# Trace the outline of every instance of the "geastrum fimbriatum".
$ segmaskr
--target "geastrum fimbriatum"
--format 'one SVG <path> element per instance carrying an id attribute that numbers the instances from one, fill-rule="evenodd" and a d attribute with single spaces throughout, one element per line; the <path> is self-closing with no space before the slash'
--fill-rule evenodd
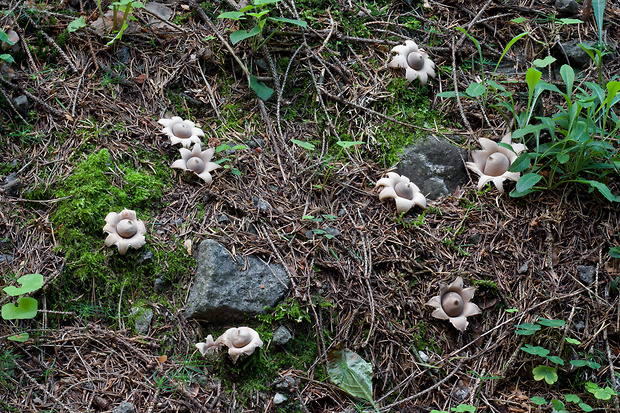
<path id="1" fill-rule="evenodd" d="M 428 54 L 418 47 L 415 41 L 407 40 L 404 45 L 395 46 L 391 51 L 397 53 L 388 65 L 390 67 L 404 68 L 407 81 L 410 82 L 419 77 L 421 85 L 426 85 L 429 76 L 435 78 L 434 64 L 429 58 Z"/>
<path id="2" fill-rule="evenodd" d="M 212 175 L 209 173 L 222 166 L 210 161 L 216 151 L 213 147 L 202 152 L 200 143 L 195 143 L 191 151 L 185 148 L 179 148 L 182 159 L 176 161 L 170 166 L 173 168 L 177 168 L 193 172 L 200 178 L 210 185 L 212 181 Z"/>
<path id="3" fill-rule="evenodd" d="M 240 355 L 244 354 L 249 356 L 254 352 L 256 348 L 264 346 L 259 334 L 254 329 L 247 327 L 239 327 L 237 328 L 231 328 L 225 331 L 218 339 L 214 341 L 211 335 L 207 335 L 206 342 L 197 343 L 196 346 L 203 356 L 210 350 L 219 350 L 223 345 L 229 348 L 228 353 L 235 364 Z"/>
<path id="4" fill-rule="evenodd" d="M 146 227 L 142 220 L 137 219 L 136 212 L 132 210 L 124 209 L 121 213 L 111 212 L 105 218 L 106 224 L 102 230 L 109 234 L 105 241 L 105 245 L 109 247 L 113 245 L 116 245 L 120 254 L 125 255 L 130 246 L 135 249 L 139 249 L 146 243 L 145 239 Z"/>
<path id="5" fill-rule="evenodd" d="M 174 115 L 171 119 L 159 119 L 158 122 L 165 127 L 161 132 L 167 134 L 172 144 L 181 143 L 185 148 L 189 147 L 192 143 L 200 143 L 200 138 L 205 136 L 203 131 L 199 128 L 195 126 L 194 122 L 188 120 L 184 120 Z"/>
<path id="6" fill-rule="evenodd" d="M 448 320 L 453 324 L 453 326 L 462 332 L 467 328 L 468 322 L 466 317 L 479 314 L 481 313 L 480 307 L 470 302 L 475 292 L 475 287 L 470 287 L 463 290 L 463 279 L 459 277 L 449 286 L 443 283 L 440 286 L 440 294 L 434 297 L 425 304 L 437 308 L 433 311 L 432 316 L 439 319 Z"/>
<path id="7" fill-rule="evenodd" d="M 410 179 L 403 175 L 402 176 L 394 172 L 389 172 L 387 177 L 379 180 L 376 185 L 384 187 L 379 194 L 379 199 L 382 200 L 386 198 L 394 198 L 396 203 L 397 210 L 399 214 L 404 213 L 416 205 L 426 208 L 426 199 L 417 186 L 409 180 Z"/>
<path id="8" fill-rule="evenodd" d="M 495 142 L 486 138 L 480 138 L 479 141 L 484 150 L 472 151 L 473 162 L 467 162 L 466 167 L 475 173 L 480 176 L 478 184 L 478 190 L 481 190 L 484 185 L 488 182 L 492 182 L 502 194 L 504 192 L 503 181 L 507 179 L 517 181 L 520 177 L 520 173 L 516 172 L 509 172 L 508 169 L 517 158 L 520 153 L 525 150 L 525 144 L 511 144 L 511 134 L 509 133 L 502 138 L 501 142 L 510 145 L 513 150 L 500 146 Z"/>

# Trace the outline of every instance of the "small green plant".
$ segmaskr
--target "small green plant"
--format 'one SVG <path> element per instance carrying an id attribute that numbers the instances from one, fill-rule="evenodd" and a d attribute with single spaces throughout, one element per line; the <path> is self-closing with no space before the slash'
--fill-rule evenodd
<path id="1" fill-rule="evenodd" d="M 610 400 L 612 396 L 616 396 L 618 394 L 611 387 L 607 386 L 603 388 L 600 387 L 596 384 L 592 382 L 588 381 L 586 384 L 586 390 L 594 395 L 596 399 L 605 401 Z"/>
<path id="2" fill-rule="evenodd" d="M 9 43 L 7 44 L 11 46 L 15 44 L 10 40 L 10 39 L 7 33 L 3 32 L 5 31 L 0 30 L 0 44 L 5 43 L 3 42 Z M 15 62 L 13 58 L 10 54 L 0 54 L 0 60 L 2 60 L 7 63 L 11 64 Z"/>
<path id="3" fill-rule="evenodd" d="M 250 150 L 247 146 L 241 144 L 237 145 L 233 145 L 232 147 L 228 144 L 222 144 L 215 148 L 215 153 L 225 152 L 223 151 L 231 152 L 235 152 L 238 150 Z M 244 174 L 237 168 L 233 167 L 229 164 L 222 165 L 224 169 L 230 169 L 231 173 L 237 176 L 240 176 Z M 222 158 L 214 163 L 221 164 L 225 162 L 232 162 L 232 158 Z"/>
<path id="4" fill-rule="evenodd" d="M 2 306 L 1 315 L 4 320 L 11 320 L 32 319 L 37 315 L 38 309 L 38 301 L 34 298 L 21 296 L 35 291 L 43 286 L 44 279 L 41 274 L 27 274 L 16 280 L 22 287 L 9 286 L 2 289 L 9 295 L 13 297 L 20 296 L 15 303 L 8 303 Z M 26 341 L 29 337 L 29 333 L 22 333 L 8 337 L 9 340 L 20 342 Z"/>
<path id="5" fill-rule="evenodd" d="M 109 7 L 112 11 L 112 27 L 108 30 L 106 23 L 106 19 L 101 4 L 101 0 L 96 0 L 105 32 L 116 33 L 116 35 L 106 44 L 108 46 L 121 39 L 123 34 L 128 27 L 128 21 L 137 19 L 133 15 L 134 10 L 145 7 L 143 2 L 132 0 L 119 0 L 112 3 Z M 70 32 L 74 32 L 87 26 L 86 19 L 82 16 L 74 20 L 68 25 L 67 30 Z M 118 19 L 118 13 L 123 13 L 122 19 Z"/>
<path id="6" fill-rule="evenodd" d="M 476 407 L 468 404 L 459 404 L 458 406 L 454 407 L 452 407 L 450 411 L 453 412 L 463 413 L 467 412 L 469 413 L 473 413 L 476 411 Z M 430 413 L 450 413 L 449 411 L 441 410 L 442 411 L 433 409 Z"/>

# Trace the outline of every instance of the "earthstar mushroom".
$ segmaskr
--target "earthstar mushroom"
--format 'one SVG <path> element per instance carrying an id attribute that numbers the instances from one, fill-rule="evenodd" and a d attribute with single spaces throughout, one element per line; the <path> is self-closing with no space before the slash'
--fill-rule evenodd
<path id="1" fill-rule="evenodd" d="M 411 40 L 407 40 L 404 45 L 395 46 L 391 51 L 397 53 L 388 65 L 390 67 L 405 68 L 407 81 L 410 82 L 419 77 L 421 85 L 426 85 L 429 76 L 435 78 L 434 64 L 429 58 L 428 54 L 418 47 L 416 43 Z"/>
<path id="2" fill-rule="evenodd" d="M 181 169 L 195 173 L 198 177 L 202 179 L 209 185 L 212 183 L 212 175 L 209 173 L 222 166 L 210 161 L 215 152 L 215 148 L 211 148 L 204 151 L 201 150 L 201 145 L 199 142 L 194 144 L 192 150 L 184 148 L 179 149 L 182 159 L 175 161 L 170 167 Z"/>
<path id="3" fill-rule="evenodd" d="M 511 134 L 509 133 L 502 138 L 501 142 L 511 146 L 514 152 L 506 148 L 487 138 L 480 138 L 479 141 L 484 150 L 472 151 L 473 162 L 467 162 L 466 167 L 475 173 L 480 176 L 478 184 L 478 190 L 481 190 L 484 185 L 488 182 L 492 182 L 502 194 L 504 192 L 503 181 L 507 179 L 516 182 L 520 177 L 520 173 L 516 172 L 509 172 L 508 170 L 519 154 L 525 150 L 525 144 L 516 144 L 511 143 Z"/>
<path id="4" fill-rule="evenodd" d="M 405 213 L 415 205 L 418 205 L 426 209 L 426 199 L 417 186 L 409 180 L 410 179 L 403 175 L 402 176 L 394 172 L 389 172 L 386 177 L 379 180 L 376 185 L 384 187 L 379 194 L 379 199 L 394 198 L 398 213 Z"/>
<path id="5" fill-rule="evenodd" d="M 200 143 L 200 138 L 205 136 L 203 131 L 199 128 L 195 126 L 194 122 L 188 120 L 184 120 L 180 117 L 174 116 L 170 119 L 159 119 L 158 122 L 165 127 L 161 132 L 167 134 L 172 144 L 181 143 L 185 148 L 189 147 L 192 143 Z"/>
<path id="6" fill-rule="evenodd" d="M 130 246 L 135 249 L 141 248 L 146 243 L 145 238 L 146 228 L 142 220 L 137 219 L 135 211 L 126 209 L 120 213 L 112 212 L 108 213 L 105 219 L 106 224 L 102 230 L 108 234 L 104 244 L 109 247 L 116 245 L 120 254 L 125 255 Z"/>
<path id="7" fill-rule="evenodd" d="M 247 327 L 239 327 L 237 328 L 231 328 L 225 331 L 218 339 L 214 341 L 211 335 L 207 335 L 206 342 L 197 343 L 196 346 L 203 356 L 209 351 L 213 351 L 219 349 L 223 346 L 227 346 L 229 348 L 228 352 L 234 364 L 242 354 L 249 355 L 253 354 L 256 348 L 264 346 L 259 334 L 254 329 Z"/>
<path id="8" fill-rule="evenodd" d="M 432 298 L 426 304 L 437 308 L 433 311 L 432 316 L 439 319 L 449 320 L 455 328 L 462 332 L 467 328 L 468 322 L 466 317 L 479 314 L 481 313 L 480 307 L 470 302 L 475 292 L 475 287 L 470 287 L 463 290 L 463 279 L 459 276 L 449 287 L 444 283 L 440 283 L 440 294 Z"/>

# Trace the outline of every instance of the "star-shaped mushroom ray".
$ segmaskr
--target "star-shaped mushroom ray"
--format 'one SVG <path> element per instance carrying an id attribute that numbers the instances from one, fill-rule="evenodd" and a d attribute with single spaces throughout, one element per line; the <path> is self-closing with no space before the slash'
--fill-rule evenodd
<path id="1" fill-rule="evenodd" d="M 120 254 L 125 256 L 130 246 L 135 249 L 138 249 L 145 245 L 146 241 L 144 234 L 146 233 L 146 227 L 143 221 L 138 219 L 135 211 L 126 209 L 125 209 L 120 213 L 112 212 L 108 213 L 105 219 L 106 223 L 103 229 L 108 235 L 103 243 L 108 247 L 116 245 Z M 125 238 L 118 233 L 118 224 L 124 220 L 130 220 L 135 227 L 136 232 L 130 238 Z"/>
<path id="2" fill-rule="evenodd" d="M 204 133 L 201 128 L 196 127 L 194 122 L 188 120 L 184 120 L 181 117 L 175 116 L 169 119 L 159 119 L 158 121 L 164 128 L 161 132 L 166 134 L 170 139 L 172 145 L 180 143 L 185 147 L 189 147 L 193 143 L 200 143 L 200 137 L 205 137 Z M 189 136 L 185 137 L 180 137 L 175 134 L 173 128 L 178 124 L 182 124 L 186 130 Z"/>
<path id="3" fill-rule="evenodd" d="M 415 205 L 418 205 L 426 209 L 426 198 L 421 193 L 418 187 L 406 177 L 393 172 L 389 172 L 387 178 L 382 178 L 377 182 L 376 186 L 385 186 L 379 194 L 379 199 L 383 200 L 387 198 L 394 198 L 398 213 L 405 213 Z M 407 191 L 410 198 L 403 196 L 402 191 L 400 195 L 397 190 L 397 185 L 402 185 Z"/>
<path id="4" fill-rule="evenodd" d="M 474 287 L 463 289 L 463 281 L 462 277 L 458 277 L 449 287 L 445 283 L 440 284 L 440 291 L 439 295 L 433 297 L 425 304 L 435 307 L 435 309 L 432 314 L 433 317 L 444 320 L 449 320 L 454 327 L 461 331 L 465 331 L 468 325 L 466 317 L 482 313 L 480 309 L 476 304 L 470 302 L 474 295 L 475 291 Z M 455 293 L 459 295 L 463 305 L 462 309 L 458 315 L 452 316 L 448 315 L 442 303 L 445 296 L 450 293 Z"/>
<path id="5" fill-rule="evenodd" d="M 500 146 L 495 142 L 486 138 L 480 138 L 479 141 L 483 149 L 474 151 L 472 153 L 473 162 L 466 162 L 467 168 L 479 175 L 478 190 L 481 190 L 487 182 L 492 182 L 502 194 L 504 192 L 503 181 L 507 179 L 517 181 L 520 177 L 520 173 L 516 172 L 510 172 L 507 170 L 517 158 L 519 153 L 525 150 L 525 144 L 511 144 L 511 134 L 509 133 L 502 138 L 501 142 L 510 145 L 513 150 Z"/>
<path id="6" fill-rule="evenodd" d="M 407 54 L 414 52 L 420 52 L 417 45 L 414 41 L 410 40 L 406 40 L 404 45 L 398 45 L 391 49 L 391 51 L 397 53 L 389 63 L 388 66 L 393 67 L 405 68 L 409 67 L 407 60 Z"/>

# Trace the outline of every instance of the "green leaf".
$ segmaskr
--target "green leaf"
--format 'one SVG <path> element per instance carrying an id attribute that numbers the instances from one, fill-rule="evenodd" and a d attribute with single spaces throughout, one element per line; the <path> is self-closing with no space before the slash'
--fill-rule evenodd
<path id="1" fill-rule="evenodd" d="M 530 95 L 530 100 L 532 95 L 536 85 L 537 85 L 541 78 L 542 74 L 541 72 L 532 67 L 526 72 L 526 82 L 528 86 Z"/>
<path id="2" fill-rule="evenodd" d="M 598 30 L 599 43 L 603 44 L 603 33 L 602 35 L 604 13 L 606 5 L 606 0 L 592 0 L 591 3 L 594 15 Z"/>
<path id="3" fill-rule="evenodd" d="M 547 356 L 547 359 L 554 363 L 562 366 L 565 364 L 563 359 L 557 356 Z"/>
<path id="4" fill-rule="evenodd" d="M 473 97 L 473 98 L 478 97 L 484 94 L 486 90 L 486 88 L 482 85 L 476 82 L 472 82 L 467 88 L 465 92 L 468 96 Z"/>
<path id="5" fill-rule="evenodd" d="M 544 326 L 556 328 L 554 327 L 561 327 L 565 326 L 566 323 L 562 320 L 556 319 L 550 319 L 542 318 L 542 317 L 538 319 L 538 323 Z"/>
<path id="6" fill-rule="evenodd" d="M 588 364 L 587 360 L 572 360 L 571 359 L 570 364 L 576 367 L 583 367 L 587 365 Z"/>
<path id="7" fill-rule="evenodd" d="M 456 96 L 456 92 L 454 91 L 444 91 L 446 92 L 441 92 L 437 94 L 438 97 L 447 98 L 455 98 Z M 459 96 L 465 96 L 461 93 L 459 93 Z"/>
<path id="8" fill-rule="evenodd" d="M 460 404 L 457 406 L 450 409 L 454 412 L 458 412 L 462 413 L 464 412 L 468 412 L 472 413 L 476 411 L 476 408 L 473 406 L 466 404 Z"/>
<path id="9" fill-rule="evenodd" d="M 0 43 L 6 42 L 10 45 L 13 45 L 14 43 L 10 41 L 8 34 L 1 30 L 0 31 Z"/>
<path id="10" fill-rule="evenodd" d="M 557 161 L 561 164 L 564 164 L 570 160 L 570 155 L 566 153 L 558 153 L 556 157 Z"/>
<path id="11" fill-rule="evenodd" d="M 364 144 L 366 142 L 360 141 L 337 141 L 336 144 L 340 146 L 344 149 L 347 149 L 353 146 L 358 145 Z"/>
<path id="12" fill-rule="evenodd" d="M 563 65 L 560 69 L 560 73 L 562 78 L 564 81 L 567 88 L 567 94 L 569 98 L 572 94 L 572 93 L 575 77 L 574 71 L 571 66 L 567 65 Z"/>
<path id="13" fill-rule="evenodd" d="M 311 143 L 298 140 L 294 139 L 291 139 L 291 142 L 301 147 L 310 151 L 314 151 L 316 148 L 316 146 L 315 145 Z"/>
<path id="14" fill-rule="evenodd" d="M 250 86 L 262 100 L 266 101 L 271 97 L 274 91 L 263 83 L 258 81 L 258 78 L 252 74 L 250 77 Z"/>
<path id="15" fill-rule="evenodd" d="M 531 155 L 529 153 L 523 152 L 525 153 L 520 154 L 517 158 L 510 166 L 508 170 L 511 172 L 521 172 L 529 168 L 530 164 Z"/>
<path id="16" fill-rule="evenodd" d="M 553 384 L 558 380 L 558 376 L 555 368 L 546 366 L 539 365 L 532 370 L 534 377 L 535 381 L 545 380 L 549 384 Z"/>
<path id="17" fill-rule="evenodd" d="M 589 412 L 593 411 L 593 408 L 589 405 L 586 403 L 582 402 L 577 405 L 585 412 Z"/>
<path id="18" fill-rule="evenodd" d="M 29 339 L 29 334 L 27 333 L 21 333 L 9 337 L 6 339 L 18 342 L 24 342 Z"/>
<path id="19" fill-rule="evenodd" d="M 518 24 L 525 22 L 527 19 L 523 17 L 518 17 L 516 18 L 512 19 L 509 21 Z"/>
<path id="20" fill-rule="evenodd" d="M 535 59 L 532 63 L 533 65 L 537 67 L 542 68 L 546 67 L 555 62 L 557 59 L 551 56 L 548 56 L 543 59 Z"/>
<path id="21" fill-rule="evenodd" d="M 220 14 L 217 18 L 220 19 L 225 18 L 237 20 L 242 17 L 246 14 L 242 12 L 238 12 L 234 11 L 235 12 L 225 12 Z"/>
<path id="22" fill-rule="evenodd" d="M 257 7 L 261 7 L 268 4 L 271 4 L 280 2 L 282 0 L 255 0 L 253 4 Z"/>
<path id="23" fill-rule="evenodd" d="M 37 290 L 43 286 L 44 280 L 43 276 L 40 274 L 27 274 L 17 279 L 17 282 L 22 285 L 19 288 L 14 286 L 5 287 L 4 291 L 11 296 L 17 296 L 22 294 L 26 294 Z"/>
<path id="24" fill-rule="evenodd" d="M 269 17 L 269 20 L 292 24 L 300 27 L 305 28 L 307 27 L 307 21 L 292 19 L 280 17 Z"/>
<path id="25" fill-rule="evenodd" d="M 37 313 L 38 307 L 38 302 L 36 299 L 29 297 L 20 297 L 17 301 L 17 306 L 12 303 L 8 303 L 2 306 L 1 313 L 2 318 L 6 320 L 21 319 L 30 319 L 35 317 Z"/>
<path id="26" fill-rule="evenodd" d="M 614 246 L 609 249 L 608 254 L 613 258 L 620 258 L 620 246 Z"/>
<path id="27" fill-rule="evenodd" d="M 582 343 L 578 340 L 572 338 L 566 337 L 565 339 L 569 344 L 578 345 Z"/>
<path id="28" fill-rule="evenodd" d="M 572 394 L 566 394 L 565 397 L 566 401 L 569 402 L 573 403 L 577 403 L 581 402 L 581 400 L 579 396 Z"/>
<path id="29" fill-rule="evenodd" d="M 592 180 L 587 180 L 582 182 L 586 183 L 595 188 L 610 202 L 614 202 L 615 198 L 616 197 L 612 194 L 610 189 L 604 184 L 600 182 Z"/>
<path id="30" fill-rule="evenodd" d="M 553 407 L 553 412 L 551 413 L 561 413 L 565 412 L 565 407 L 564 403 L 556 399 L 552 399 L 551 402 L 551 403 Z"/>
<path id="31" fill-rule="evenodd" d="M 562 18 L 557 20 L 563 25 L 576 24 L 582 24 L 583 22 L 582 20 L 576 19 L 566 18 Z"/>
<path id="32" fill-rule="evenodd" d="M 535 396 L 530 399 L 532 403 L 536 404 L 537 405 L 542 405 L 547 403 L 546 399 L 542 398 L 544 397 Z"/>
<path id="33" fill-rule="evenodd" d="M 1 54 L 0 57 L 1 60 L 3 60 L 8 63 L 11 64 L 15 63 L 15 61 L 11 55 L 7 54 Z"/>
<path id="34" fill-rule="evenodd" d="M 506 88 L 500 84 L 492 80 L 488 80 L 487 83 L 490 86 L 498 90 L 502 91 L 506 91 Z"/>
<path id="35" fill-rule="evenodd" d="M 374 405 L 372 386 L 372 378 L 373 370 L 372 365 L 364 360 L 357 354 L 345 348 L 332 350 L 328 355 L 327 371 L 330 380 L 348 393 L 353 396 L 367 401 Z"/>
<path id="36" fill-rule="evenodd" d="M 541 175 L 534 173 L 529 173 L 524 175 L 517 181 L 515 189 L 519 192 L 523 192 L 528 190 L 531 188 L 542 179 Z"/>
<path id="37" fill-rule="evenodd" d="M 517 331 L 516 329 L 515 334 L 522 335 L 531 335 L 540 330 L 541 326 L 537 324 L 527 323 L 521 323 L 523 324 L 516 325 Z"/>
<path id="38" fill-rule="evenodd" d="M 524 345 L 526 346 L 519 348 L 522 350 L 528 353 L 533 355 L 537 355 L 543 357 L 547 356 L 549 354 L 549 350 L 539 346 L 533 346 L 529 344 Z"/>
<path id="39" fill-rule="evenodd" d="M 230 39 L 232 44 L 235 45 L 245 39 L 258 35 L 260 32 L 260 28 L 256 27 L 255 27 L 250 30 L 251 31 L 239 30 L 234 32 L 230 34 Z"/>
<path id="40" fill-rule="evenodd" d="M 589 359 L 587 363 L 588 367 L 589 367 L 595 370 L 600 368 L 601 366 L 600 364 L 594 361 L 590 360 Z"/>
<path id="41" fill-rule="evenodd" d="M 70 32 L 74 32 L 80 29 L 85 27 L 86 25 L 85 17 L 83 16 L 82 16 L 74 20 L 67 26 L 67 30 Z"/>

